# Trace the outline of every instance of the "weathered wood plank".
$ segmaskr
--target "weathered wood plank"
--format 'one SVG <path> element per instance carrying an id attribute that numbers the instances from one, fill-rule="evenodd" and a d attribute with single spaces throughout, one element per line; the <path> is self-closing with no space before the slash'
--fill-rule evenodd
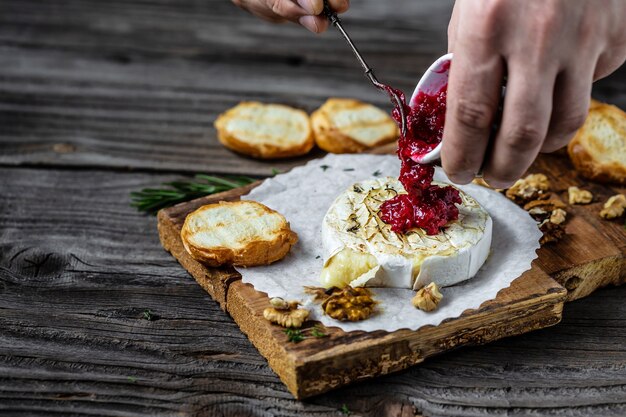
<path id="1" fill-rule="evenodd" d="M 293 25 L 274 26 L 257 20 L 225 1 L 189 2 L 185 5 L 162 2 L 127 5 L 123 2 L 68 2 L 62 7 L 44 2 L 3 2 L 4 13 L 0 13 L 0 118 L 2 125 L 0 163 L 99 166 L 185 171 L 235 172 L 268 176 L 272 167 L 287 169 L 319 155 L 318 151 L 305 158 L 276 162 L 262 162 L 243 158 L 223 148 L 217 141 L 212 124 L 219 113 L 243 100 L 275 101 L 293 105 L 312 111 L 330 96 L 358 97 L 388 107 L 387 98 L 369 85 L 347 47 L 333 31 L 319 37 Z M 429 7 L 417 7 L 408 1 L 401 2 L 419 18 L 430 10 L 440 10 L 436 19 L 425 19 L 418 25 L 405 21 L 397 8 L 383 8 L 373 0 L 357 6 L 346 22 L 382 78 L 409 89 L 417 74 L 445 49 L 445 22 L 451 2 L 429 2 Z M 20 30 L 27 24 L 29 31 Z"/>
<path id="2" fill-rule="evenodd" d="M 482 343 L 556 323 L 560 316 L 562 298 L 557 301 L 554 297 L 561 287 L 550 288 L 541 277 L 549 274 L 566 287 L 568 301 L 583 297 L 604 286 L 623 283 L 626 274 L 623 241 L 626 235 L 622 229 L 616 231 L 614 222 L 601 221 L 590 223 L 585 218 L 598 218 L 597 209 L 592 205 L 576 208 L 584 217 L 569 209 L 565 238 L 554 244 L 544 245 L 539 251 L 533 270 L 517 280 L 511 288 L 501 292 L 488 309 L 486 317 L 470 312 L 435 329 L 421 329 L 416 332 L 395 332 L 387 334 L 361 334 L 359 341 L 353 339 L 354 333 L 347 334 L 341 331 L 331 331 L 329 339 L 313 340 L 300 344 L 308 347 L 303 350 L 280 344 L 285 337 L 276 326 L 271 325 L 263 318 L 262 311 L 268 304 L 267 296 L 240 282 L 240 277 L 233 268 L 207 268 L 191 258 L 184 248 L 180 239 L 180 230 L 187 214 L 204 204 L 225 200 L 236 200 L 251 189 L 254 185 L 194 200 L 159 212 L 158 219 L 159 234 L 163 246 L 180 262 L 223 309 L 229 312 L 294 395 L 298 398 L 305 398 L 357 380 L 388 373 L 421 362 L 427 357 L 460 345 Z M 576 176 L 566 178 L 563 172 L 572 172 L 572 167 L 564 151 L 549 156 L 541 155 L 529 172 L 542 172 L 550 178 L 552 191 L 567 200 L 567 188 L 572 185 L 583 186 Z M 597 184 L 596 198 L 603 200 L 614 192 L 612 188 Z M 388 145 L 375 150 L 376 153 L 386 152 L 394 146 Z"/>
<path id="3" fill-rule="evenodd" d="M 242 173 L 267 176 L 273 167 L 287 169 L 319 155 L 319 151 L 297 160 L 265 162 L 244 158 L 224 149 L 217 141 L 212 124 L 218 114 L 242 100 L 278 101 L 312 111 L 330 96 L 347 96 L 366 100 L 388 108 L 386 97 L 370 87 L 343 41 L 333 31 L 317 37 L 294 25 L 270 25 L 239 11 L 226 0 L 173 2 L 163 1 L 134 2 L 68 1 L 61 5 L 44 1 L 4 0 L 0 6 L 0 163 L 14 165 L 91 166 L 189 172 Z M 355 3 L 345 19 L 350 31 L 381 79 L 409 91 L 429 63 L 446 50 L 446 28 L 451 2 L 396 0 L 393 7 L 374 0 Z M 596 86 L 596 95 L 626 108 L 626 68 Z"/>
<path id="4" fill-rule="evenodd" d="M 12 415 L 207 415 L 323 415 L 333 413 L 344 403 L 356 414 L 387 416 L 386 411 L 415 409 L 427 416 L 519 415 L 549 413 L 553 415 L 623 415 L 626 405 L 626 312 L 624 287 L 607 288 L 566 306 L 563 322 L 552 328 L 474 348 L 467 348 L 433 359 L 401 373 L 326 394 L 303 403 L 295 401 L 235 324 L 158 244 L 155 219 L 138 214 L 128 204 L 128 192 L 174 178 L 170 176 L 83 171 L 0 168 L 0 212 L 0 414 Z M 160 318 L 154 322 L 141 318 L 147 307 Z"/>
<path id="5" fill-rule="evenodd" d="M 382 416 L 417 411 L 427 415 L 626 415 L 625 288 L 607 288 L 566 306 L 563 323 L 554 328 L 439 357 L 403 373 L 328 394 L 304 403 L 294 401 L 236 325 L 159 246 L 153 218 L 139 215 L 126 205 L 128 191 L 170 180 L 172 176 L 110 173 L 91 170 L 62 170 L 0 169 L 0 414 L 13 416 L 52 415 L 211 415 L 300 416 L 334 414 L 344 402 L 356 414 Z M 368 87 L 342 41 L 332 33 L 317 38 L 291 25 L 271 26 L 235 10 L 227 0 L 66 1 L 4 0 L 0 4 L 0 164 L 127 168 L 149 170 L 231 172 L 268 175 L 272 167 L 287 168 L 302 162 L 261 163 L 236 156 L 218 146 L 210 125 L 217 114 L 238 101 L 250 98 L 288 103 L 311 110 L 330 95 L 346 95 L 385 105 L 387 100 Z M 408 90 L 421 70 L 445 48 L 445 27 L 450 3 L 437 0 L 396 0 L 391 8 L 386 1 L 364 0 L 354 4 L 345 22 L 381 78 Z M 594 95 L 626 108 L 625 69 L 596 84 Z M 162 318 L 151 322 L 141 318 L 146 307 Z"/>

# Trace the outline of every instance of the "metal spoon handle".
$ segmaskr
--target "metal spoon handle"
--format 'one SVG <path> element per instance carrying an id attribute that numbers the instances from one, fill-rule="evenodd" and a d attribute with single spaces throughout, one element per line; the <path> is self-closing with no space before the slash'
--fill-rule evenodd
<path id="1" fill-rule="evenodd" d="M 341 20 L 337 15 L 330 7 L 327 0 L 324 0 L 324 6 L 323 13 L 328 19 L 339 31 L 345 39 L 365 72 L 365 74 L 374 86 L 379 89 L 385 91 L 394 97 L 392 98 L 396 101 L 396 105 L 401 116 L 401 126 L 400 128 L 403 135 L 406 131 L 406 118 L 404 112 L 404 104 L 398 95 L 386 89 L 384 84 L 380 83 L 374 74 L 373 70 L 367 63 L 350 37 L 341 24 Z"/>
<path id="2" fill-rule="evenodd" d="M 364 70 L 366 75 L 375 86 L 380 89 L 384 89 L 384 85 L 378 81 L 373 72 L 373 70 L 367 63 L 350 37 L 343 27 L 341 21 L 336 12 L 332 11 L 327 1 L 324 1 L 324 8 L 323 13 L 329 20 L 339 31 L 348 43 L 357 59 Z"/>

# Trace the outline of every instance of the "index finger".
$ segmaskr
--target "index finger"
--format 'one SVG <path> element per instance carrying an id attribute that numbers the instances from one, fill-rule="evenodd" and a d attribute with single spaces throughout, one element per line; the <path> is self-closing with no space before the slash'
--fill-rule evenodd
<path id="1" fill-rule="evenodd" d="M 501 82 L 504 71 L 503 61 L 499 55 L 491 51 L 484 42 L 471 42 L 471 38 L 458 35 L 454 49 L 447 93 L 447 106 L 441 154 L 442 165 L 449 178 L 454 182 L 462 184 L 470 182 L 479 171 L 483 162 L 501 93 Z"/>

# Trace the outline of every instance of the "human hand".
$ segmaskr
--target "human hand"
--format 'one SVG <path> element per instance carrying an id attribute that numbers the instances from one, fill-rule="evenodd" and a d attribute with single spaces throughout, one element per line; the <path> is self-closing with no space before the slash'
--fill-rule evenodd
<path id="1" fill-rule="evenodd" d="M 328 19 L 324 16 L 320 16 L 324 4 L 322 0 L 232 0 L 235 5 L 265 20 L 276 23 L 287 21 L 298 23 L 314 33 L 320 33 L 325 31 L 328 27 Z M 332 10 L 338 13 L 342 13 L 348 10 L 349 6 L 349 0 L 328 0 L 330 6 Z"/>
<path id="2" fill-rule="evenodd" d="M 589 104 L 592 82 L 611 73 L 623 63 L 626 57 L 626 0 L 457 0 L 448 29 L 450 52 L 454 53 L 448 87 L 446 120 L 442 150 L 442 166 L 453 182 L 462 184 L 471 181 L 482 165 L 485 179 L 490 185 L 500 188 L 508 187 L 525 172 L 540 152 L 552 152 L 567 144 L 575 132 L 585 121 Z M 507 78 L 504 108 L 498 133 L 488 149 L 489 135 L 500 97 L 502 81 L 505 74 Z"/>

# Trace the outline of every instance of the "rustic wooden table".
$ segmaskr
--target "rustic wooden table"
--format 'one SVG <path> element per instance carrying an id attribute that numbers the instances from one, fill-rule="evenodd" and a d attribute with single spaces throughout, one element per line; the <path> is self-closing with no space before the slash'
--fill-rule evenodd
<path id="1" fill-rule="evenodd" d="M 256 99 L 291 104 L 312 110 L 330 96 L 356 97 L 388 108 L 386 98 L 369 86 L 344 42 L 333 32 L 317 37 L 293 25 L 272 26 L 237 10 L 226 0 L 1 0 L 0 5 L 0 414 L 9 416 L 54 415 L 191 415 L 318 416 L 339 414 L 343 404 L 355 415 L 569 415 L 626 415 L 626 287 L 602 289 L 587 298 L 566 305 L 561 325 L 483 346 L 458 350 L 397 374 L 299 402 L 292 397 L 235 324 L 158 243 L 155 217 L 142 215 L 129 206 L 129 192 L 199 172 L 269 175 L 272 168 L 286 169 L 304 162 L 304 158 L 283 162 L 259 162 L 237 156 L 218 145 L 212 123 L 218 113 L 240 101 Z M 381 79 L 409 91 L 424 68 L 445 50 L 446 26 L 452 2 L 437 0 L 356 1 L 344 22 Z M 593 95 L 626 108 L 626 67 L 596 85 Z M 147 308 L 156 316 L 150 322 L 142 316 Z"/>

